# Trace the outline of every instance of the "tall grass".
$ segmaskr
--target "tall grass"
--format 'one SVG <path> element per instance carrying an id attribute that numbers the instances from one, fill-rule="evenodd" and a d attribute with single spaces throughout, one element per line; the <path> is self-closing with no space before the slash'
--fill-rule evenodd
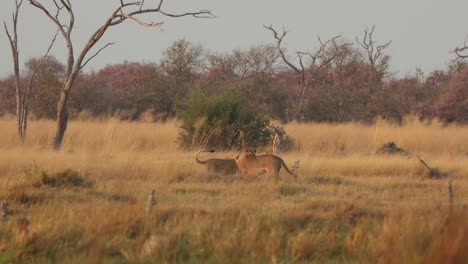
<path id="1" fill-rule="evenodd" d="M 65 151 L 81 150 L 102 151 L 123 151 L 160 149 L 171 151 L 176 149 L 176 140 L 178 131 L 178 127 L 175 121 L 164 123 L 126 122 L 113 119 L 106 120 L 84 121 L 75 121 L 70 123 L 66 132 L 66 137 L 64 138 L 63 145 Z M 30 122 L 27 137 L 24 144 L 26 148 L 42 149 L 47 148 L 52 141 L 55 134 L 55 122 L 50 120 L 42 120 L 35 122 Z M 11 148 L 17 146 L 15 124 L 13 120 L 7 119 L 0 120 L 0 126 L 2 129 L 2 134 L 0 134 L 0 147 L 6 147 Z"/>
<path id="2" fill-rule="evenodd" d="M 0 199 L 8 200 L 12 214 L 7 221 L 0 223 L 0 263 L 24 262 L 97 263 L 152 263 L 159 262 L 246 263 L 292 262 L 417 263 L 439 262 L 452 263 L 465 259 L 468 251 L 468 227 L 465 208 L 468 204 L 468 126 L 427 125 L 412 121 L 403 126 L 394 126 L 381 121 L 372 126 L 352 123 L 344 124 L 287 124 L 284 129 L 301 145 L 298 150 L 280 155 L 288 165 L 301 159 L 297 180 L 283 172 L 279 180 L 267 175 L 249 177 L 240 175 L 226 176 L 209 174 L 194 161 L 194 153 L 181 151 L 177 146 L 178 123 L 174 120 L 164 124 L 110 120 L 70 122 L 61 152 L 54 152 L 49 146 L 54 132 L 54 121 L 31 121 L 24 146 L 17 146 L 14 120 L 1 119 L 0 126 Z M 377 156 L 374 151 L 386 141 L 394 141 L 400 146 L 423 157 L 432 166 L 438 168 L 454 179 L 454 208 L 449 212 L 447 198 L 448 178 L 432 179 L 426 177 L 425 170 L 414 156 Z M 157 203 L 153 212 L 146 216 L 147 197 L 152 189 L 156 189 Z M 20 232 L 17 222 L 24 216 L 31 222 L 27 232 Z M 234 152 L 207 154 L 201 158 L 222 157 L 236 157 Z M 50 178 L 62 184 L 47 184 Z"/>
<path id="3" fill-rule="evenodd" d="M 285 126 L 287 133 L 294 137 L 300 143 L 301 151 L 319 155 L 352 154 L 374 154 L 377 148 L 384 143 L 391 141 L 413 153 L 426 154 L 436 156 L 444 155 L 455 156 L 467 153 L 468 131 L 468 127 L 460 125 L 446 125 L 436 122 L 429 124 L 422 123 L 415 119 L 408 119 L 404 126 L 400 126 L 388 123 L 384 121 L 379 121 L 374 125 L 367 125 L 355 123 L 331 124 L 310 124 L 292 123 Z"/>

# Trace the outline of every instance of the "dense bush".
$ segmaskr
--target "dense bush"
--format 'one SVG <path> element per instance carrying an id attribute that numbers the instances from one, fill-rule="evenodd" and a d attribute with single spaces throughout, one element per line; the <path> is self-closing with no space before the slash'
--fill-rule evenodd
<path id="1" fill-rule="evenodd" d="M 430 106 L 432 114 L 433 115 L 428 118 L 432 118 L 436 117 L 444 122 L 455 122 L 464 124 L 468 123 L 468 67 L 466 67 L 458 73 L 452 75 L 452 78 L 448 82 L 446 87 L 437 98 L 434 104 Z"/>
<path id="2" fill-rule="evenodd" d="M 270 131 L 266 129 L 270 121 L 268 116 L 261 114 L 254 114 L 245 106 L 232 90 L 228 90 L 224 95 L 218 96 L 204 96 L 198 89 L 190 93 L 187 99 L 179 108 L 178 115 L 182 122 L 182 129 L 179 138 L 179 145 L 185 149 L 204 148 L 229 149 L 238 149 L 242 147 L 260 147 L 269 144 L 272 136 Z"/>

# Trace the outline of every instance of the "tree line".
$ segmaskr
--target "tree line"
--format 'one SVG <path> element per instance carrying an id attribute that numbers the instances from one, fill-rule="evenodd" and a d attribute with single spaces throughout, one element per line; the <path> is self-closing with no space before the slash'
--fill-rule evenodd
<path id="1" fill-rule="evenodd" d="M 189 95 L 189 91 L 196 90 L 207 96 L 224 94 L 233 91 L 251 111 L 267 114 L 275 119 L 287 122 L 296 119 L 295 106 L 301 91 L 301 77 L 285 64 L 277 48 L 273 45 L 258 45 L 245 50 L 235 50 L 224 53 L 211 52 L 203 47 L 183 39 L 174 42 L 164 53 L 160 62 L 148 63 L 126 62 L 107 66 L 95 72 L 80 72 L 75 82 L 75 89 L 70 92 L 69 111 L 71 117 L 114 117 L 126 120 L 137 120 L 145 117 L 155 121 L 176 117 L 180 107 Z M 428 120 L 437 118 L 445 122 L 468 122 L 468 108 L 466 100 L 468 96 L 468 71 L 461 62 L 453 63 L 448 69 L 434 71 L 426 75 L 419 71 L 405 76 L 393 75 L 388 68 L 390 59 L 387 54 L 377 65 L 372 65 L 358 45 L 333 45 L 324 51 L 334 58 L 322 67 L 312 64 L 305 70 L 312 85 L 305 95 L 300 115 L 303 121 L 322 122 L 346 122 L 353 121 L 370 123 L 379 117 L 400 124 L 405 115 L 413 114 Z M 30 109 L 35 118 L 55 118 L 60 89 L 66 75 L 65 65 L 48 55 L 44 62 L 39 58 L 33 58 L 27 61 L 21 78 L 27 80 L 34 74 L 34 91 L 31 97 Z M 14 75 L 0 79 L 0 114 L 15 114 L 15 102 Z M 39 62 L 41 67 L 37 70 Z"/>

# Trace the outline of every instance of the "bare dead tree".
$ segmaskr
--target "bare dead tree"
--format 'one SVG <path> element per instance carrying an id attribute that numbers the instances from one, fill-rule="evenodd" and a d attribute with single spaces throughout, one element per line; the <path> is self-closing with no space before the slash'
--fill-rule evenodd
<path id="1" fill-rule="evenodd" d="M 363 48 L 366 54 L 371 68 L 374 73 L 378 72 L 377 66 L 379 62 L 384 58 L 384 50 L 388 48 L 391 45 L 392 41 L 389 41 L 382 45 L 377 45 L 373 38 L 373 35 L 375 30 L 375 26 L 371 26 L 373 27 L 369 30 L 369 28 L 364 29 L 364 34 L 361 41 L 357 36 L 356 39 L 357 44 Z"/>
<path id="2" fill-rule="evenodd" d="M 32 69 L 32 74 L 30 75 L 24 92 L 21 82 L 19 59 L 18 36 L 17 28 L 20 9 L 23 3 L 23 0 L 15 0 L 15 11 L 12 15 L 12 29 L 8 28 L 6 21 L 4 21 L 4 28 L 10 44 L 13 60 L 16 101 L 17 129 L 18 142 L 24 143 L 26 134 L 30 100 L 33 87 L 33 81 L 36 74 L 46 60 L 50 51 L 54 45 L 57 35 L 54 36 L 51 43 L 44 56 L 40 59 L 38 64 Z"/>
<path id="3" fill-rule="evenodd" d="M 10 43 L 13 59 L 15 87 L 16 91 L 16 103 L 17 125 L 17 132 L 19 141 L 22 142 L 24 137 L 23 136 L 23 131 L 22 127 L 23 119 L 21 108 L 22 110 L 22 93 L 20 84 L 19 61 L 18 39 L 17 34 L 17 29 L 18 19 L 20 8 L 24 0 L 15 0 L 15 7 L 16 5 L 15 13 L 12 14 L 13 29 L 11 35 L 5 21 L 3 21 L 5 30 Z"/>
<path id="4" fill-rule="evenodd" d="M 73 86 L 78 73 L 93 59 L 101 52 L 108 47 L 115 44 L 111 42 L 104 45 L 91 55 L 88 54 L 92 48 L 96 45 L 110 27 L 118 25 L 128 20 L 135 21 L 138 25 L 148 27 L 160 27 L 164 22 L 146 22 L 140 19 L 141 15 L 155 14 L 159 14 L 163 16 L 175 18 L 189 16 L 197 18 L 213 18 L 211 11 L 205 10 L 201 10 L 197 12 L 190 12 L 174 14 L 162 10 L 163 0 L 159 0 L 155 7 L 145 7 L 145 1 L 128 1 L 120 0 L 117 7 L 100 27 L 92 34 L 85 45 L 75 58 L 74 47 L 71 37 L 75 22 L 75 13 L 70 0 L 52 0 L 50 6 L 45 6 L 41 0 L 28 0 L 31 4 L 40 10 L 55 24 L 66 43 L 67 49 L 67 61 L 64 82 L 60 91 L 60 95 L 57 107 L 57 126 L 53 146 L 56 150 L 60 149 L 67 126 L 68 120 L 67 104 L 70 92 Z M 68 18 L 67 23 L 62 22 L 63 18 Z"/>
<path id="5" fill-rule="evenodd" d="M 368 61 L 370 70 L 368 79 L 369 101 L 369 106 L 370 108 L 368 112 L 370 116 L 374 116 L 380 112 L 378 105 L 376 101 L 376 96 L 378 88 L 382 85 L 383 78 L 385 75 L 387 62 L 389 57 L 384 54 L 384 51 L 391 45 L 392 41 L 388 41 L 382 45 L 378 45 L 374 39 L 375 25 L 371 29 L 367 28 L 364 29 L 364 33 L 361 40 L 357 37 L 355 37 L 357 44 L 363 49 Z"/>
<path id="6" fill-rule="evenodd" d="M 281 33 L 274 29 L 272 25 L 268 26 L 263 27 L 272 32 L 276 42 L 277 49 L 284 63 L 298 75 L 298 83 L 300 87 L 300 90 L 295 107 L 295 117 L 300 120 L 302 120 L 303 116 L 302 112 L 308 90 L 314 85 L 314 72 L 318 72 L 329 65 L 340 55 L 340 51 L 345 47 L 351 45 L 350 43 L 341 43 L 338 41 L 342 36 L 336 36 L 324 41 L 319 37 L 317 36 L 320 45 L 314 52 L 302 51 L 296 51 L 296 58 L 298 61 L 298 65 L 296 65 L 289 60 L 282 45 L 283 40 L 287 34 L 287 32 L 284 28 Z M 326 52 L 331 45 L 335 48 L 335 52 L 331 53 Z"/>

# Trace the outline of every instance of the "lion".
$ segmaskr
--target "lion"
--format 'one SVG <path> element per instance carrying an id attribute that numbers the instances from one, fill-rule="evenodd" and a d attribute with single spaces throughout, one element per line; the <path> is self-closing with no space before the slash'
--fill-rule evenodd
<path id="1" fill-rule="evenodd" d="M 282 166 L 290 174 L 296 177 L 298 176 L 290 171 L 284 162 L 280 157 L 274 155 L 268 154 L 256 156 L 254 150 L 245 149 L 245 152 L 241 154 L 236 157 L 236 163 L 240 173 L 242 174 L 253 175 L 255 174 L 260 175 L 266 173 L 272 174 L 277 177 L 279 176 L 279 172 Z"/>
<path id="2" fill-rule="evenodd" d="M 195 157 L 196 161 L 200 164 L 205 166 L 209 172 L 215 173 L 219 173 L 224 175 L 228 175 L 235 174 L 238 172 L 238 168 L 235 159 L 210 159 L 203 161 L 198 159 L 198 155 L 203 152 L 208 152 L 212 153 L 216 151 L 211 149 L 209 150 L 202 150 L 197 153 Z"/>

